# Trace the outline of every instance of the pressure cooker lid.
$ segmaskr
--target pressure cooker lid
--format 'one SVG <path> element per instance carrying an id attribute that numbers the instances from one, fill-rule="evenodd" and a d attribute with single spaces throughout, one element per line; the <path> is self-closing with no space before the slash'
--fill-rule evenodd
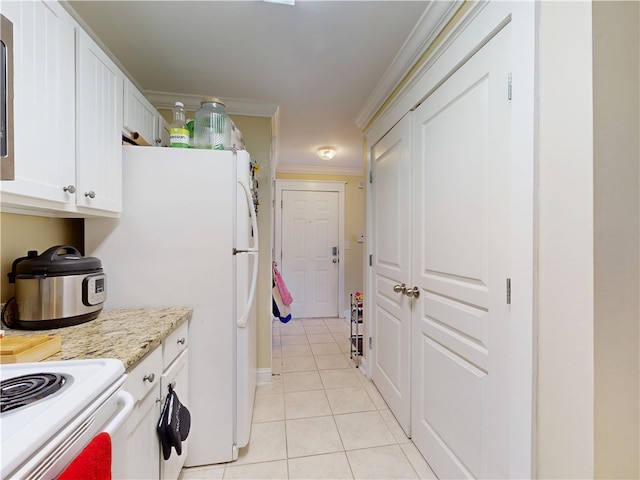
<path id="1" fill-rule="evenodd" d="M 13 265 L 13 275 L 65 275 L 85 273 L 102 270 L 101 261 L 95 257 L 84 257 L 75 247 L 62 245 L 52 247 L 48 249 L 39 256 L 36 251 L 29 251 L 27 257 L 23 257 L 16 260 Z"/>

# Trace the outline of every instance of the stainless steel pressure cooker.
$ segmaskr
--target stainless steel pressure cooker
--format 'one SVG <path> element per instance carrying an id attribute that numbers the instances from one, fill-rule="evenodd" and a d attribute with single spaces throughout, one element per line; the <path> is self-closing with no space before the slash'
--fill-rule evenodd
<path id="1" fill-rule="evenodd" d="M 40 255 L 35 251 L 29 251 L 27 256 L 16 259 L 9 274 L 9 283 L 15 283 L 15 297 L 6 303 L 2 311 L 2 321 L 11 328 L 32 330 L 55 328 L 74 325 L 95 319 L 99 314 L 106 299 L 106 276 L 103 272 L 100 259 L 93 257 L 84 257 L 75 247 L 62 245 L 49 248 Z"/>

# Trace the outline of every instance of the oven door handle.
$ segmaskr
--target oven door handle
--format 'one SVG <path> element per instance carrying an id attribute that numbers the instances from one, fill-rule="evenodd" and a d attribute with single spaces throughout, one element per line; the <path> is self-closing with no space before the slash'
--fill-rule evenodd
<path id="1" fill-rule="evenodd" d="M 123 390 L 117 393 L 118 403 L 120 406 L 120 410 L 114 418 L 104 427 L 103 431 L 107 433 L 112 437 L 120 428 L 125 422 L 133 410 L 135 402 L 132 396 L 129 392 Z"/>

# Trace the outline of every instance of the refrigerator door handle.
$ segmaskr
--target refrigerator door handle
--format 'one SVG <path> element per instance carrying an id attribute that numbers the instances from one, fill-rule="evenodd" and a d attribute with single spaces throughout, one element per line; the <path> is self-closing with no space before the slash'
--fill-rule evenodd
<path id="1" fill-rule="evenodd" d="M 254 242 L 253 247 L 249 248 L 246 252 L 258 252 L 259 247 L 258 240 L 258 233 L 257 218 L 255 210 L 253 203 L 251 192 L 249 186 L 242 180 L 238 179 L 237 182 L 242 188 L 244 190 L 250 214 L 253 233 L 254 238 Z"/>
<path id="2" fill-rule="evenodd" d="M 256 289 L 258 269 L 258 254 L 259 248 L 257 219 L 250 188 L 245 182 L 240 179 L 236 182 L 241 186 L 245 193 L 245 195 L 249 209 L 254 238 L 253 246 L 245 250 L 238 250 L 234 249 L 234 254 L 239 253 L 245 253 L 249 255 L 255 255 L 255 264 L 253 269 L 251 285 L 248 297 L 245 305 L 243 314 L 238 318 L 237 322 L 238 328 L 245 328 L 247 324 Z"/>
<path id="3" fill-rule="evenodd" d="M 255 264 L 253 269 L 251 285 L 249 293 L 247 300 L 245 304 L 243 315 L 238 318 L 237 322 L 238 328 L 245 328 L 247 324 L 250 313 L 251 308 L 255 294 L 257 282 L 258 266 L 258 260 L 259 256 L 257 251 L 247 251 L 246 254 L 255 256 Z"/>

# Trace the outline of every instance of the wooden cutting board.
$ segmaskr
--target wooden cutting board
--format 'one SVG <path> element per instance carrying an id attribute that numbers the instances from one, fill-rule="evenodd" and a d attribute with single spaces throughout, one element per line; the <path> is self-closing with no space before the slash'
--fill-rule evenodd
<path id="1" fill-rule="evenodd" d="M 36 362 L 44 359 L 60 351 L 61 349 L 61 335 L 55 335 L 49 336 L 45 335 L 40 335 L 29 337 L 4 337 L 0 339 L 0 363 Z"/>

